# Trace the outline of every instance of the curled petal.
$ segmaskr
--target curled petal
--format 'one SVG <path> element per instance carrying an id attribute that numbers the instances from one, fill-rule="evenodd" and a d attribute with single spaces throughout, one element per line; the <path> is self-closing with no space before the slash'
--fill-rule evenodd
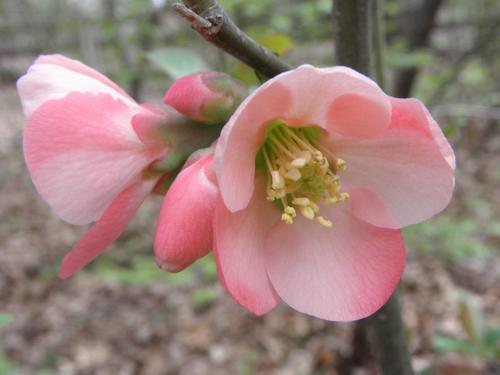
<path id="1" fill-rule="evenodd" d="M 456 162 L 454 152 L 438 124 L 433 118 L 425 106 L 417 99 L 411 98 L 407 99 L 391 98 L 392 110 L 391 129 L 408 130 L 414 131 L 424 138 L 431 139 L 435 142 L 443 156 L 453 170 L 456 168 Z"/>
<path id="2" fill-rule="evenodd" d="M 157 225 L 154 245 L 157 264 L 162 268 L 172 272 L 180 271 L 202 256 L 206 255 L 211 248 L 213 240 L 212 225 L 215 203 L 218 191 L 212 169 L 212 154 L 207 154 L 183 170 L 176 178 L 166 195 L 161 209 Z"/>
<path id="3" fill-rule="evenodd" d="M 31 117 L 24 132 L 23 144 L 25 159 L 34 184 L 40 194 L 63 220 L 73 224 L 86 224 L 98 219 L 112 200 L 136 178 L 145 167 L 165 153 L 165 149 L 155 148 L 147 148 L 139 139 L 130 125 L 133 116 L 135 112 L 121 101 L 117 100 L 106 94 L 93 94 L 71 93 L 63 99 L 50 101 L 41 106 Z"/>
<path id="4" fill-rule="evenodd" d="M 131 220 L 146 197 L 154 187 L 156 180 L 146 180 L 148 181 L 137 180 L 128 187 L 115 198 L 99 219 L 64 258 L 60 269 L 59 276 L 64 279 L 71 276 L 102 253 L 109 245 L 117 239 L 126 228 Z"/>
<path id="5" fill-rule="evenodd" d="M 385 303 L 397 285 L 404 268 L 406 254 L 402 237 L 399 230 L 395 230 L 376 227 L 355 218 L 346 207 L 336 205 L 325 211 L 328 217 L 333 223 L 333 228 L 325 228 L 299 215 L 293 225 L 277 224 L 270 233 L 265 245 L 265 265 L 272 284 L 278 295 L 289 305 L 299 311 L 319 318 L 336 321 L 348 321 L 363 318 L 373 313 Z"/>
<path id="6" fill-rule="evenodd" d="M 50 100 L 63 98 L 71 92 L 94 93 L 105 93 L 110 95 L 114 98 L 119 99 L 131 107 L 138 107 L 138 104 L 117 85 L 100 73 L 78 61 L 70 59 L 61 55 L 45 55 L 38 58 L 25 75 L 20 78 L 17 83 L 17 88 L 22 102 L 25 115 L 29 118 L 34 111 L 44 103 Z"/>

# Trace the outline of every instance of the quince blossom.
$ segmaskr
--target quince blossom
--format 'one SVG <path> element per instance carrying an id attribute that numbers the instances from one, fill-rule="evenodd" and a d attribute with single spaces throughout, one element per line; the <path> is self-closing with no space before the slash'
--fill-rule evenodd
<path id="1" fill-rule="evenodd" d="M 296 310 L 324 319 L 341 321 L 360 319 L 373 313 L 387 301 L 401 277 L 406 259 L 405 245 L 399 228 L 426 220 L 445 208 L 451 199 L 454 183 L 455 158 L 453 151 L 436 123 L 422 104 L 416 99 L 398 99 L 388 96 L 370 79 L 346 67 L 320 68 L 305 65 L 282 74 L 263 84 L 241 104 L 224 128 L 215 149 L 215 156 L 208 153 L 184 169 L 167 194 L 157 226 L 155 249 L 158 265 L 170 271 L 179 271 L 213 248 L 219 277 L 234 300 L 258 315 L 270 312 L 281 299 Z"/>
<path id="2" fill-rule="evenodd" d="M 147 104 L 139 105 L 125 91 L 100 73 L 79 62 L 60 55 L 48 55 L 39 57 L 24 76 L 18 80 L 17 86 L 27 120 L 23 141 L 24 156 L 33 182 L 39 194 L 61 218 L 71 224 L 82 225 L 96 222 L 64 258 L 59 274 L 63 279 L 72 275 L 104 251 L 126 228 L 147 195 L 191 152 L 210 143 L 215 137 L 217 129 L 199 126 L 170 108 L 160 109 Z"/>

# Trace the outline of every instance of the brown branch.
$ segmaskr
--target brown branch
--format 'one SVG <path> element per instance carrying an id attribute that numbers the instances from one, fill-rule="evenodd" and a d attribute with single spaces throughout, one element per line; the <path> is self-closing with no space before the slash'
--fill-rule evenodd
<path id="1" fill-rule="evenodd" d="M 291 66 L 280 59 L 270 51 L 261 46 L 238 28 L 226 14 L 216 0 L 182 0 L 182 3 L 175 3 L 172 7 L 177 13 L 189 21 L 194 29 L 204 38 L 211 43 L 245 63 L 263 75 L 269 78 L 291 69 Z"/>

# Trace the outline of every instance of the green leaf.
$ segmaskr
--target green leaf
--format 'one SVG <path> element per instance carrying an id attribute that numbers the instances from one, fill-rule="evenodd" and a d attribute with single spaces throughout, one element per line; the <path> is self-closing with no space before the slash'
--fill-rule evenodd
<path id="1" fill-rule="evenodd" d="M 7 325 L 13 319 L 12 315 L 4 313 L 0 313 L 0 327 Z"/>
<path id="2" fill-rule="evenodd" d="M 483 336 L 483 344 L 487 347 L 489 347 L 500 346 L 500 327 L 498 327 L 487 331 Z"/>
<path id="3" fill-rule="evenodd" d="M 433 348 L 440 351 L 455 351 L 460 352 L 471 355 L 480 355 L 480 349 L 471 342 L 472 341 L 456 339 L 451 337 L 443 336 L 435 336 L 432 341 Z"/>
<path id="4" fill-rule="evenodd" d="M 212 253 L 209 253 L 208 255 L 202 258 L 195 263 L 195 264 L 199 269 L 200 267 L 201 272 L 205 278 L 212 281 L 217 280 L 217 272 L 216 263 Z"/>
<path id="5" fill-rule="evenodd" d="M 210 68 L 201 57 L 192 51 L 184 48 L 174 47 L 169 47 L 165 48 L 159 49 L 150 52 L 147 56 L 150 61 L 169 75 L 173 79 L 175 80 L 184 76 L 192 73 L 211 70 Z"/>
<path id="6" fill-rule="evenodd" d="M 294 46 L 293 40 L 289 37 L 283 34 L 271 34 L 271 35 L 258 39 L 259 43 L 271 51 L 279 56 L 282 56 Z"/>
<path id="7" fill-rule="evenodd" d="M 207 287 L 203 287 L 205 288 L 199 288 L 193 291 L 191 295 L 192 301 L 196 307 L 200 308 L 204 308 L 209 306 L 215 300 L 216 296 L 215 292 L 214 292 L 213 288 Z"/>

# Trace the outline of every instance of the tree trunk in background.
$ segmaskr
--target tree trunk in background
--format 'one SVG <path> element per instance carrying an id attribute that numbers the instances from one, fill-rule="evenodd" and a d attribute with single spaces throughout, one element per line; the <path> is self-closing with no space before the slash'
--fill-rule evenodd
<path id="1" fill-rule="evenodd" d="M 334 38 L 337 64 L 348 66 L 366 75 L 371 76 L 373 64 L 373 60 L 371 55 L 373 42 L 371 30 L 372 28 L 372 0 L 334 0 L 333 13 Z"/>
<path id="2" fill-rule="evenodd" d="M 411 14 L 412 22 L 404 22 L 404 19 L 399 22 L 408 25 L 414 26 L 408 30 L 407 41 L 408 39 L 408 51 L 410 51 L 427 46 L 429 41 L 429 37 L 434 27 L 437 14 L 443 2 L 442 0 L 423 0 L 422 4 L 417 12 Z M 417 67 L 410 67 L 412 68 L 401 69 L 397 74 L 394 82 L 394 86 L 392 94 L 397 97 L 408 97 L 410 94 L 418 72 Z"/>
<path id="3" fill-rule="evenodd" d="M 382 52 L 380 48 L 373 49 L 373 41 L 376 47 L 381 47 L 379 35 L 374 35 L 383 29 L 378 22 L 380 18 L 376 19 L 378 8 L 377 0 L 333 0 L 333 19 L 335 35 L 336 58 L 338 64 L 349 66 L 373 78 L 374 61 L 377 61 L 377 78 L 383 80 Z M 398 289 L 396 289 L 385 305 L 378 311 L 366 320 L 373 329 L 373 346 L 379 360 L 379 364 L 384 375 L 413 375 L 410 356 L 408 351 L 404 327 L 402 320 Z M 353 357 L 356 353 L 356 348 L 353 348 Z"/>

